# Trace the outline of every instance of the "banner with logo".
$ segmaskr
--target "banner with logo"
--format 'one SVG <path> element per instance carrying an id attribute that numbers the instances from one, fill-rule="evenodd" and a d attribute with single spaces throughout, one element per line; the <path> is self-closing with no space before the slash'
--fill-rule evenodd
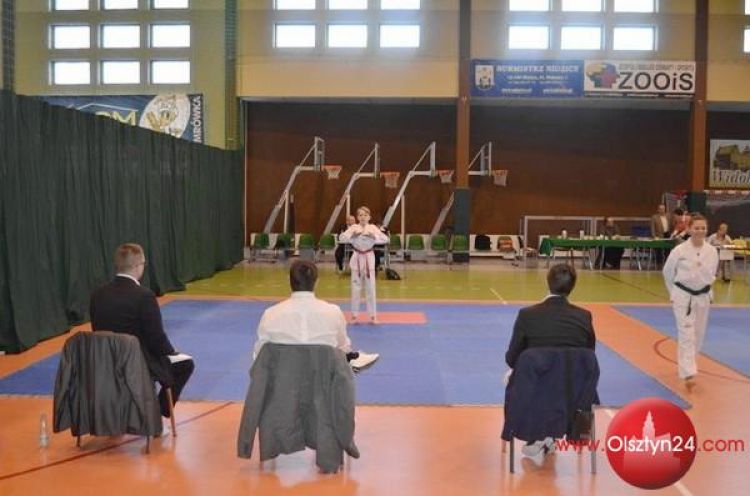
<path id="1" fill-rule="evenodd" d="M 48 103 L 112 118 L 120 122 L 138 126 L 198 143 L 205 142 L 203 109 L 203 94 L 162 94 L 156 95 L 84 96 L 50 96 L 41 98 Z"/>
<path id="2" fill-rule="evenodd" d="M 750 188 L 750 140 L 710 140 L 709 167 L 709 188 L 734 189 L 745 189 Z"/>
<path id="3" fill-rule="evenodd" d="M 695 62 L 689 61 L 631 61 L 587 60 L 585 64 L 584 92 L 586 96 L 604 96 L 671 97 L 691 97 L 695 91 Z"/>
<path id="4" fill-rule="evenodd" d="M 486 59 L 474 59 L 472 63 L 472 75 L 471 96 L 476 97 L 509 97 L 546 98 L 566 98 L 582 96 L 583 76 L 583 61 L 548 60 L 532 61 L 509 61 Z"/>

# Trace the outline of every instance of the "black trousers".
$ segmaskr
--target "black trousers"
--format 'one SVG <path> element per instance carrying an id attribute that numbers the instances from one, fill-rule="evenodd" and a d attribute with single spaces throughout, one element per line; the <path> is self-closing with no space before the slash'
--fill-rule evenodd
<path id="1" fill-rule="evenodd" d="M 174 403 L 176 404 L 183 389 L 195 368 L 193 360 L 186 360 L 171 364 L 171 370 L 174 380 L 174 384 L 172 388 L 172 394 Z M 164 386 L 162 385 L 158 395 L 159 402 L 162 416 L 166 417 L 170 416 L 168 400 Z"/>

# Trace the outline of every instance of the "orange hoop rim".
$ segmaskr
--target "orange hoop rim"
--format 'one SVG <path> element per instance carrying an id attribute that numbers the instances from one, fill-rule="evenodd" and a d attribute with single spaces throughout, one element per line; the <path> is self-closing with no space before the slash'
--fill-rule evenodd
<path id="1" fill-rule="evenodd" d="M 450 184 L 452 181 L 453 173 L 454 175 L 454 170 L 450 169 L 446 169 L 442 170 L 436 170 L 436 174 L 440 179 L 441 183 L 446 184 Z"/>
<path id="2" fill-rule="evenodd" d="M 329 180 L 339 179 L 338 178 L 343 167 L 340 165 L 336 165 L 330 164 L 332 165 L 322 165 L 321 168 L 326 173 Z"/>
<path id="3" fill-rule="evenodd" d="M 496 169 L 491 171 L 491 176 L 492 174 L 494 184 L 500 186 L 506 186 L 507 182 L 508 170 L 502 169 Z"/>
<path id="4" fill-rule="evenodd" d="M 385 186 L 388 188 L 396 188 L 398 184 L 398 180 L 400 176 L 400 172 L 396 171 L 380 171 L 380 175 L 384 180 Z"/>

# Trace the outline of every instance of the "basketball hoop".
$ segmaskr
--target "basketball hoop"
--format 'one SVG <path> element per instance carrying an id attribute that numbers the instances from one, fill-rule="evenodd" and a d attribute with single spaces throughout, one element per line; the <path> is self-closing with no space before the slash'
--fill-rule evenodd
<path id="1" fill-rule="evenodd" d="M 452 182 L 452 178 L 454 173 L 454 170 L 437 170 L 437 174 L 442 184 L 449 184 Z"/>
<path id="2" fill-rule="evenodd" d="M 339 178 L 340 173 L 343 167 L 339 165 L 323 165 L 321 170 L 325 171 L 329 180 L 335 180 Z"/>
<path id="3" fill-rule="evenodd" d="M 491 171 L 493 177 L 493 181 L 496 186 L 507 186 L 507 180 L 508 170 L 496 170 Z"/>
<path id="4" fill-rule="evenodd" d="M 384 172 L 380 171 L 380 176 L 384 179 L 385 187 L 390 189 L 394 189 L 398 187 L 398 180 L 401 172 Z"/>

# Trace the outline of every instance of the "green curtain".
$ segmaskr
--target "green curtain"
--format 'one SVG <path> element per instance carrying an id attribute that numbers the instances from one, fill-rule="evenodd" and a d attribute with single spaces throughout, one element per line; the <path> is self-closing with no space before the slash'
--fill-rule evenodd
<path id="1" fill-rule="evenodd" d="M 184 288 L 185 283 L 227 269 L 242 259 L 243 237 L 242 210 L 244 175 L 241 152 L 221 150 L 45 103 L 34 98 L 18 96 L 5 91 L 0 92 L 0 350 L 16 353 L 88 319 L 88 303 L 91 290 L 113 277 L 112 254 L 119 243 L 134 242 L 143 245 L 149 262 L 143 283 L 159 294 Z"/>

